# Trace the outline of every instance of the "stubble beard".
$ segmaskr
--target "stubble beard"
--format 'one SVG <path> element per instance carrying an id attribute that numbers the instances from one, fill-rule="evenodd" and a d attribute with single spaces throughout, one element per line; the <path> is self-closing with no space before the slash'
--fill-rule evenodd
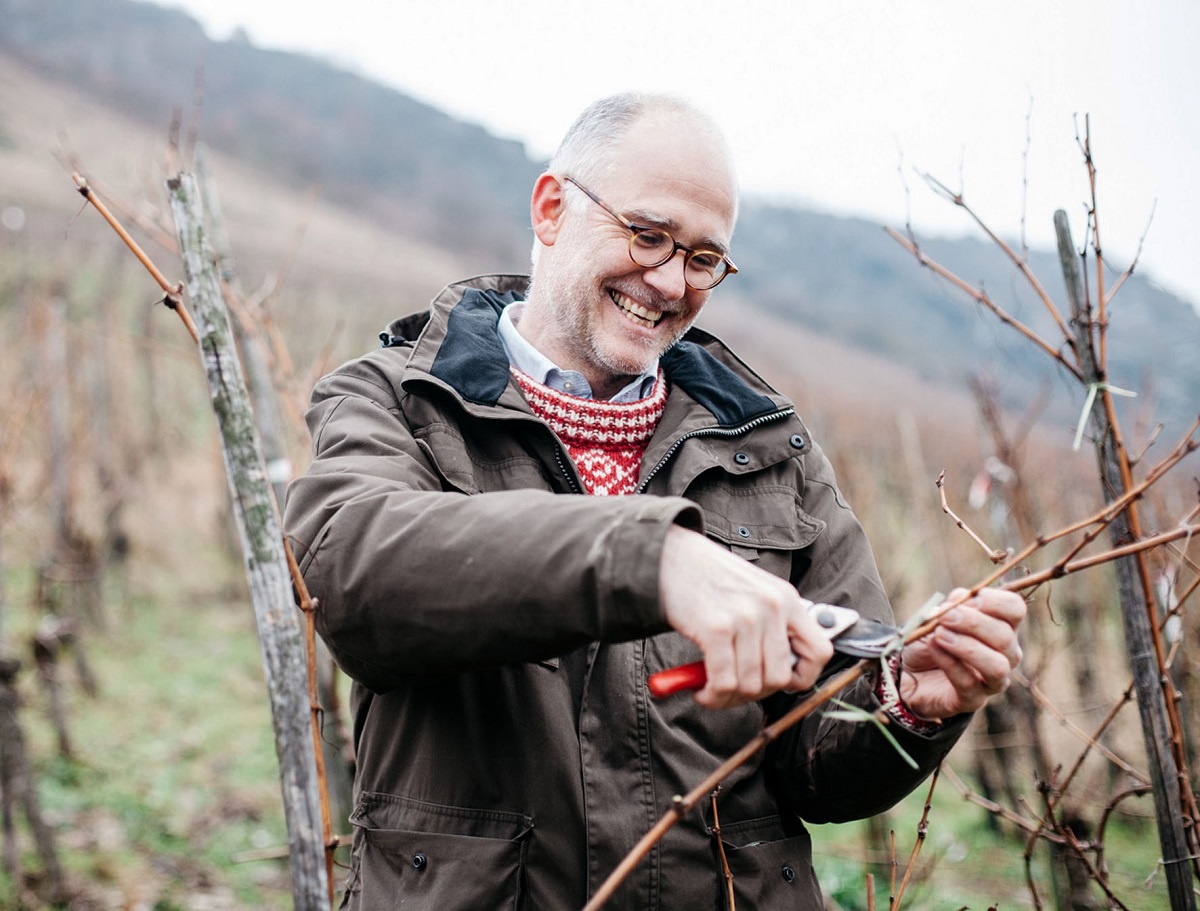
<path id="1" fill-rule="evenodd" d="M 611 288 L 666 312 L 665 319 L 677 308 L 661 299 L 646 301 L 644 288 L 631 293 L 620 282 L 598 285 L 581 286 L 575 282 L 548 280 L 543 276 L 537 287 L 537 293 L 544 296 L 547 309 L 556 323 L 564 329 L 563 337 L 568 343 L 572 354 L 577 360 L 575 367 L 582 365 L 592 368 L 606 380 L 639 376 L 651 367 L 654 361 L 676 344 L 691 325 L 691 321 L 677 329 L 668 341 L 626 337 L 626 344 L 636 344 L 644 353 L 640 356 L 631 356 L 610 343 L 601 327 L 601 315 L 605 306 L 618 309 L 607 290 Z M 618 319 L 626 319 L 618 313 Z"/>

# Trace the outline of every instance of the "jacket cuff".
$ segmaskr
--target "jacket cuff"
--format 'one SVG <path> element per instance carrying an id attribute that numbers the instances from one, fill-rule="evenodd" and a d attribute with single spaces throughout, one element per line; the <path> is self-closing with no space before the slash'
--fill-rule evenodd
<path id="1" fill-rule="evenodd" d="M 682 497 L 630 497 L 631 514 L 626 514 L 597 545 L 602 551 L 604 563 L 601 590 L 610 593 L 604 606 L 606 637 L 639 638 L 668 631 L 670 627 L 661 604 L 659 583 L 662 552 L 670 526 L 677 524 L 700 533 L 704 531 L 703 515 L 699 507 Z"/>
<path id="2" fill-rule="evenodd" d="M 903 727 L 916 733 L 928 736 L 937 733 L 943 725 L 942 721 L 920 717 L 911 710 L 901 697 L 899 687 L 902 670 L 902 653 L 897 651 L 884 660 L 883 665 L 877 675 L 874 690 L 874 694 L 889 717 Z"/>

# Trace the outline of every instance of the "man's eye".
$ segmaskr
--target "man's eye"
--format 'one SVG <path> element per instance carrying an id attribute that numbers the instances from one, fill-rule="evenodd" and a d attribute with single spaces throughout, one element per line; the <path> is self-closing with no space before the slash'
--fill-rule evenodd
<path id="1" fill-rule="evenodd" d="M 639 230 L 634 236 L 634 242 L 637 246 L 648 250 L 652 250 L 660 248 L 671 242 L 669 236 L 664 232 L 651 229 L 646 230 Z"/>
<path id="2" fill-rule="evenodd" d="M 692 267 L 710 273 L 715 271 L 722 264 L 722 257 L 714 252 L 702 251 L 696 251 L 691 257 L 689 263 Z"/>

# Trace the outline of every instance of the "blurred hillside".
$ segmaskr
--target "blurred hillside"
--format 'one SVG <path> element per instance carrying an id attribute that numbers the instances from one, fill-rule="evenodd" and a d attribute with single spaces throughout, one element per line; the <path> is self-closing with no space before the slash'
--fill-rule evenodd
<path id="1" fill-rule="evenodd" d="M 108 147 L 104 159 L 83 148 L 97 138 L 76 119 L 53 119 L 54 97 L 34 109 L 18 86 L 28 76 L 79 94 L 89 108 L 105 108 L 163 138 L 174 120 L 185 155 L 197 137 L 225 156 L 219 174 L 232 228 L 244 244 L 246 232 L 291 229 L 265 211 L 267 179 L 299 195 L 317 186 L 323 213 L 358 232 L 348 244 L 327 237 L 320 245 L 342 251 L 374 250 L 364 273 L 342 255 L 328 257 L 309 236 L 300 254 L 318 285 L 329 279 L 313 262 L 324 258 L 353 287 L 369 294 L 363 277 L 372 271 L 400 283 L 401 298 L 356 302 L 377 313 L 376 326 L 397 311 L 415 309 L 443 281 L 472 272 L 525 270 L 530 240 L 527 224 L 528 192 L 538 168 L 518 143 L 502 140 L 399 93 L 311 57 L 258 49 L 243 39 L 214 41 L 184 12 L 127 0 L 0 0 L 0 49 L 12 68 L 0 86 L 0 153 L 44 155 L 57 144 L 76 147 L 96 179 L 115 179 L 149 151 L 126 142 Z M 764 310 L 781 321 L 895 362 L 927 381 L 960 386 L 968 375 L 988 374 L 1010 404 L 1027 402 L 1054 379 L 1044 355 L 932 275 L 872 223 L 747 199 L 734 245 L 741 271 L 716 300 L 741 314 Z M 1143 394 L 1137 405 L 1174 422 L 1194 416 L 1200 397 L 1200 316 L 1186 303 L 1136 275 L 1121 292 L 1112 311 L 1111 380 Z M 970 282 L 982 284 L 1002 307 L 1054 339 L 1049 319 L 1027 285 L 992 246 L 981 241 L 923 239 L 924 249 Z M 1056 255 L 1034 251 L 1029 261 L 1053 297 L 1063 298 Z M 23 205 L 42 188 L 8 178 L 0 175 L 0 203 Z M 263 254 L 280 258 L 288 243 L 277 235 L 259 237 Z M 1063 401 L 1050 412 L 1066 423 L 1079 402 Z M 233 163 L 255 176 L 244 186 L 228 175 Z M 1063 199 L 1062 206 L 1074 212 L 1079 200 Z M 254 263 L 255 249 L 238 252 Z M 98 130 L 114 118 L 99 116 Z M 1049 221 L 1052 212 L 1029 214 Z M 142 189 L 154 182 L 142 173 Z"/>

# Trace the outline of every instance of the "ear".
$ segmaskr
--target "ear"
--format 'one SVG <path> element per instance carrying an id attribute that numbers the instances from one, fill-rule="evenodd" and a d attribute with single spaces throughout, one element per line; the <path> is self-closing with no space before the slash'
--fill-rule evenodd
<path id="1" fill-rule="evenodd" d="M 539 241 L 546 246 L 552 246 L 556 240 L 566 208 L 565 189 L 561 181 L 551 173 L 543 173 L 535 183 L 531 201 L 531 213 L 533 230 Z"/>

